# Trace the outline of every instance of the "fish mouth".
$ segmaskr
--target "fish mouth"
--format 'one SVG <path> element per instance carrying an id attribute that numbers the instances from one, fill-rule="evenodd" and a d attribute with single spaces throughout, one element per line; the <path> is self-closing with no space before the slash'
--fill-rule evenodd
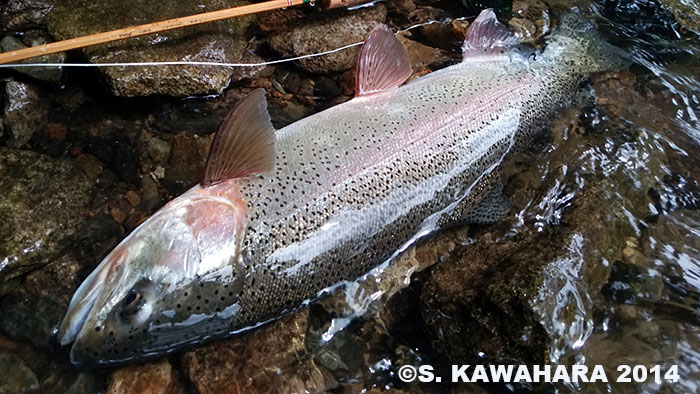
<path id="1" fill-rule="evenodd" d="M 75 305 L 72 300 L 64 318 L 59 327 L 57 335 L 60 344 L 63 346 L 67 345 L 75 341 L 78 335 L 82 330 L 96 300 L 96 296 L 88 299 L 78 300 L 74 297 Z"/>
<path id="2" fill-rule="evenodd" d="M 64 346 L 74 342 L 82 330 L 96 303 L 101 294 L 103 294 L 105 280 L 110 270 L 109 255 L 83 282 L 74 293 L 62 322 L 59 327 L 57 335 L 60 344 Z"/>

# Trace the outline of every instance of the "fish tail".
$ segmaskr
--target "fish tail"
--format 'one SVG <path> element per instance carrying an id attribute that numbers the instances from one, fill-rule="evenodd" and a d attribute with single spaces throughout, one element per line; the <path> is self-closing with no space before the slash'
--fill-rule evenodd
<path id="1" fill-rule="evenodd" d="M 628 55 L 623 50 L 608 43 L 596 30 L 592 22 L 577 12 L 570 11 L 560 15 L 560 25 L 547 41 L 547 47 L 552 49 L 545 52 L 545 56 L 562 59 L 567 67 L 572 67 L 583 74 L 588 74 L 605 71 L 619 71 L 629 67 L 631 61 Z"/>

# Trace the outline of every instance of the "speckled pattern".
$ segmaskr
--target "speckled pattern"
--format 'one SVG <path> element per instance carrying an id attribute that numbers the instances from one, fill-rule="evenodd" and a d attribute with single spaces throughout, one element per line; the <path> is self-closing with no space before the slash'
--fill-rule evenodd
<path id="1" fill-rule="evenodd" d="M 128 338 L 83 340 L 82 348 L 73 347 L 73 362 L 87 364 L 109 364 L 158 355 L 257 326 L 294 310 L 377 267 L 413 243 L 443 226 L 463 219 L 490 192 L 498 178 L 501 164 L 509 155 L 528 146 L 536 134 L 542 130 L 560 107 L 566 104 L 584 76 L 598 67 L 581 39 L 560 39 L 536 59 L 513 54 L 475 58 L 433 73 L 395 89 L 355 99 L 302 120 L 278 131 L 276 167 L 272 172 L 235 181 L 250 213 L 240 255 L 231 258 L 232 269 L 224 276 L 209 275 L 172 289 L 154 304 L 148 320 L 140 326 L 129 327 Z M 484 204 L 475 212 L 487 220 L 499 206 Z"/>
<path id="2" fill-rule="evenodd" d="M 183 342 L 198 341 L 253 327 L 282 315 L 365 273 L 390 258 L 399 250 L 443 225 L 452 223 L 482 200 L 498 177 L 499 164 L 510 154 L 528 145 L 536 132 L 540 131 L 555 110 L 565 103 L 580 80 L 580 74 L 564 74 L 549 68 L 528 68 L 527 63 L 497 61 L 475 63 L 467 62 L 436 72 L 398 89 L 354 100 L 305 119 L 278 131 L 278 154 L 275 171 L 264 175 L 242 179 L 238 183 L 249 210 L 250 220 L 238 266 L 242 274 L 233 283 L 201 282 L 169 294 L 162 304 L 167 311 L 177 302 L 176 315 L 171 319 L 163 315 L 154 331 L 149 332 L 146 350 L 156 353 L 173 348 L 174 336 Z M 169 323 L 191 319 L 193 312 L 203 316 L 184 334 L 169 331 Z"/>

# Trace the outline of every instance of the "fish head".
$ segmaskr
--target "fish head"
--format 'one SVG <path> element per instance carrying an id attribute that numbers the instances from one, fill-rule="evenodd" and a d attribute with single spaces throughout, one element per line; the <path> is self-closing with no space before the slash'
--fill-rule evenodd
<path id="1" fill-rule="evenodd" d="M 143 358 L 169 351 L 158 347 L 159 343 L 172 343 L 172 336 L 190 329 L 187 324 L 178 324 L 190 318 L 193 313 L 175 313 L 188 289 L 201 288 L 204 283 L 220 283 L 220 277 L 235 274 L 233 267 L 238 259 L 248 211 L 239 195 L 228 190 L 224 194 L 215 192 L 222 189 L 221 184 L 204 189 L 197 186 L 165 206 L 138 227 L 105 257 L 74 294 L 58 333 L 60 343 L 66 345 L 73 342 L 70 357 L 75 365 L 88 367 L 112 365 Z M 163 335 L 171 337 L 167 342 L 162 339 Z"/>

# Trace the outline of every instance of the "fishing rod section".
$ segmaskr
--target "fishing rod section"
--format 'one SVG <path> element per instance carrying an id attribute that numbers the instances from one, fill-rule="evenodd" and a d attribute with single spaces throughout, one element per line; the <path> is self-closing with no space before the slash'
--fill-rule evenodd
<path id="1" fill-rule="evenodd" d="M 260 3 L 254 3 L 242 6 L 166 20 L 99 33 L 17 50 L 0 53 L 0 65 L 15 62 L 45 55 L 93 46 L 140 36 L 192 26 L 210 22 L 253 14 L 307 4 L 315 5 L 316 0 L 273 0 Z M 321 9 L 326 10 L 344 7 L 350 8 L 376 2 L 376 0 L 320 0 Z"/>

